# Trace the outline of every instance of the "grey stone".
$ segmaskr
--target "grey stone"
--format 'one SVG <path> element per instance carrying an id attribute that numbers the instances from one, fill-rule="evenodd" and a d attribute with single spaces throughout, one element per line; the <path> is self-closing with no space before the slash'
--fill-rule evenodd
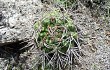
<path id="1" fill-rule="evenodd" d="M 0 46 L 8 43 L 19 41 L 24 39 L 28 39 L 32 38 L 34 32 L 33 27 L 33 26 L 35 22 L 36 20 L 37 22 L 37 16 L 39 16 L 40 11 L 36 11 L 39 10 L 41 10 L 42 6 L 41 2 L 38 0 L 0 0 Z"/>

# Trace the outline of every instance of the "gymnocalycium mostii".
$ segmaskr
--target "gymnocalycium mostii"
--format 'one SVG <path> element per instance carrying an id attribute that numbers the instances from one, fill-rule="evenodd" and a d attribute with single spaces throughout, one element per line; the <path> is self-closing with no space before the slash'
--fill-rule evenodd
<path id="1" fill-rule="evenodd" d="M 42 63 L 38 66 L 38 70 L 48 70 L 48 69 L 52 70 L 67 69 L 67 68 L 70 69 L 72 67 L 70 63 L 71 62 L 72 64 L 73 59 L 71 59 L 71 57 L 73 58 L 74 56 L 74 52 L 72 51 L 71 53 L 70 49 L 74 47 L 75 47 L 75 40 L 76 40 L 78 36 L 74 25 L 73 26 L 73 21 L 69 16 L 69 15 L 65 13 L 63 14 L 57 9 L 55 9 L 50 12 L 45 14 L 43 18 L 35 23 L 34 26 L 34 28 L 36 32 L 36 37 L 35 35 L 37 47 L 42 51 L 41 56 L 40 56 L 42 60 L 41 59 L 39 63 Z"/>

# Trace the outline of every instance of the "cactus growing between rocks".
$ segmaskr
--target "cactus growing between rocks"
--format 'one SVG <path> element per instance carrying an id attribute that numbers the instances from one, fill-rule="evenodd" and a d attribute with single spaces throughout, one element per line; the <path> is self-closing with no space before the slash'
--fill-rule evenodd
<path id="1" fill-rule="evenodd" d="M 38 66 L 38 70 L 43 69 L 41 70 L 46 70 L 50 69 L 55 70 L 53 69 L 57 70 L 61 69 L 63 70 L 68 68 L 69 70 L 72 66 L 70 65 L 73 64 L 73 60 L 75 56 L 73 51 L 72 48 L 77 47 L 75 43 L 76 43 L 77 35 L 78 37 L 76 30 L 75 31 L 75 26 L 73 24 L 73 20 L 68 16 L 69 15 L 64 13 L 62 16 L 60 12 L 58 12 L 60 11 L 56 9 L 52 11 L 47 14 L 46 12 L 46 14 L 41 21 L 37 21 L 39 22 L 35 23 L 34 27 L 36 32 L 36 42 L 37 46 L 41 51 L 42 52 L 40 58 L 41 56 L 40 60 L 41 59 L 39 63 L 41 63 Z M 71 66 L 68 66 L 69 65 Z"/>

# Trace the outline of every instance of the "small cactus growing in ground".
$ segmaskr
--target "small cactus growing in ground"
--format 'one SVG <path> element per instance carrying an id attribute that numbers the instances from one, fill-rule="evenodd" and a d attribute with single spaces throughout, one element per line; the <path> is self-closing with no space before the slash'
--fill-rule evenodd
<path id="1" fill-rule="evenodd" d="M 38 57 L 41 57 L 39 61 L 38 68 L 38 70 L 63 70 L 72 68 L 73 60 L 76 55 L 73 54 L 75 53 L 72 49 L 72 48 L 77 47 L 75 43 L 77 42 L 75 42 L 77 38 L 77 36 L 78 36 L 72 21 L 72 18 L 71 20 L 67 14 L 60 15 L 62 14 L 57 10 L 55 8 L 55 10 L 51 12 L 50 11 L 48 15 L 46 12 L 46 14 L 43 18 L 43 19 L 39 21 L 36 24 L 35 22 L 34 28 L 36 32 L 36 42 L 37 46 L 41 52 L 41 55 Z"/>

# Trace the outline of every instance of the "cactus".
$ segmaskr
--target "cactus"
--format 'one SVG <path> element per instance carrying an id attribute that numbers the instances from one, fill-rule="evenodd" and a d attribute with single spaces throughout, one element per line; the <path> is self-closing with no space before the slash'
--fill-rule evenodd
<path id="1" fill-rule="evenodd" d="M 42 52 L 42 54 L 43 60 L 41 57 L 43 64 L 42 62 L 39 69 L 39 67 L 38 66 L 38 70 L 40 70 L 41 67 L 42 70 L 49 70 L 47 69 L 52 70 L 50 69 L 54 70 L 65 69 L 69 62 L 68 59 L 69 59 L 67 54 L 68 54 L 69 49 L 74 47 L 75 46 L 74 43 L 75 43 L 74 41 L 77 37 L 78 36 L 76 31 L 75 29 L 75 25 L 74 27 L 73 22 L 68 15 L 68 14 L 63 15 L 63 17 L 62 19 L 61 13 L 57 10 L 56 9 L 48 14 L 46 12 L 46 14 L 43 18 L 43 20 L 41 20 L 35 23 L 34 27 L 35 29 L 35 31 L 37 31 L 36 35 L 36 39 L 38 47 Z M 40 26 L 42 27 L 39 27 Z"/>

